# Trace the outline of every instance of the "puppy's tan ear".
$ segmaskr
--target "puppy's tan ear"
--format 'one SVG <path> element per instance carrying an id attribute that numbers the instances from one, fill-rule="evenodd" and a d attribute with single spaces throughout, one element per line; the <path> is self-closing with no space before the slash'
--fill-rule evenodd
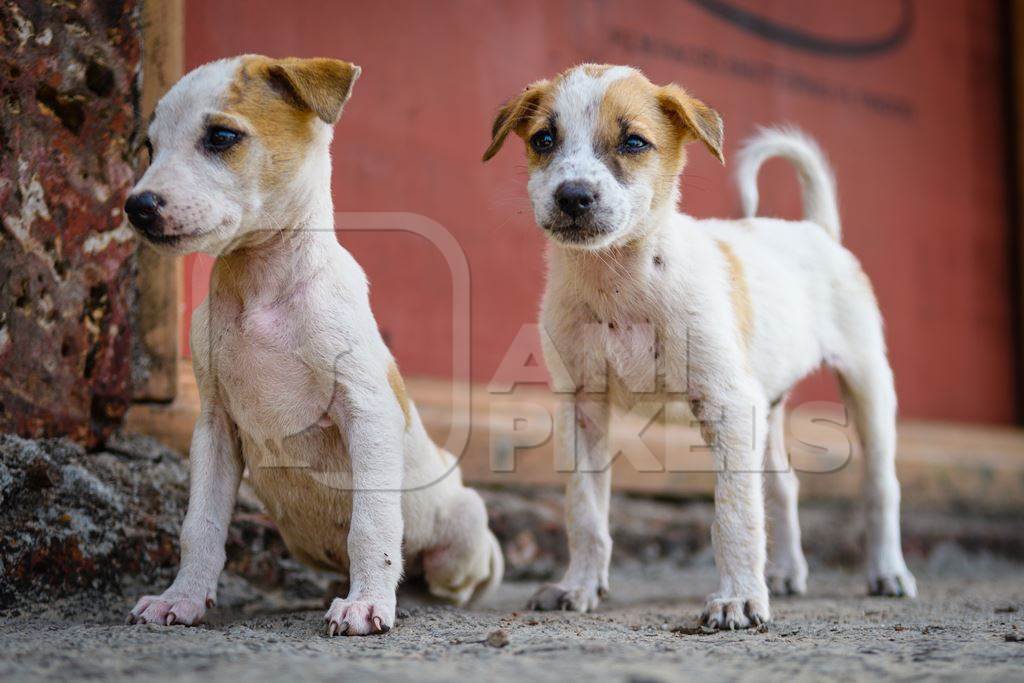
<path id="1" fill-rule="evenodd" d="M 722 119 L 718 112 L 690 95 L 682 88 L 674 84 L 670 84 L 659 89 L 658 98 L 663 109 L 671 115 L 677 124 L 683 128 L 687 141 L 700 140 L 721 163 L 725 163 L 723 150 L 724 136 L 724 127 Z"/>
<path id="2" fill-rule="evenodd" d="M 532 114 L 536 112 L 541 99 L 550 86 L 550 82 L 546 80 L 541 80 L 528 85 L 521 94 L 511 99 L 500 109 L 492 127 L 492 140 L 483 156 L 485 162 L 492 158 L 501 148 L 509 133 L 515 131 L 519 132 L 526 123 Z"/>
<path id="3" fill-rule="evenodd" d="M 344 105 L 348 100 L 355 82 L 361 74 L 361 68 L 348 62 L 326 58 L 301 59 L 295 58 L 287 58 L 275 61 L 268 66 L 268 73 L 271 79 L 282 86 L 297 106 L 313 112 L 326 123 L 333 124 L 339 119 Z"/>

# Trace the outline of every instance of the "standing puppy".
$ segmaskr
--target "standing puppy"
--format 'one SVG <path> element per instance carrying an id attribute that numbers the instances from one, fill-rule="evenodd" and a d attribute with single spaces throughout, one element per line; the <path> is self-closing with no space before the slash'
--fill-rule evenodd
<path id="1" fill-rule="evenodd" d="M 460 604 L 501 580 L 503 561 L 479 494 L 463 486 L 455 460 L 429 439 L 370 311 L 366 275 L 335 238 L 329 148 L 335 124 L 360 72 L 359 67 L 334 59 L 280 59 L 245 56 L 207 64 L 186 75 L 158 104 L 148 132 L 152 163 L 127 201 L 126 211 L 134 227 L 151 243 L 173 253 L 200 251 L 216 255 L 209 296 L 192 316 L 191 349 L 202 405 L 190 450 L 191 492 L 181 536 L 182 563 L 173 585 L 161 595 L 142 597 L 128 619 L 134 622 L 195 624 L 214 602 L 225 555 L 224 544 L 243 468 L 295 557 L 312 565 L 349 574 L 349 597 L 335 599 L 326 616 L 328 635 L 382 633 L 394 626 L 397 585 L 406 559 L 421 564 L 431 592 Z"/>
<path id="2" fill-rule="evenodd" d="M 716 112 L 675 85 L 655 86 L 634 68 L 584 65 L 529 86 L 499 111 L 484 161 L 494 156 L 512 131 L 525 140 L 530 172 L 528 186 L 537 223 L 550 238 L 548 279 L 541 314 L 546 357 L 556 389 L 572 396 L 556 417 L 556 447 L 576 464 L 566 493 L 570 562 L 562 582 L 543 587 L 530 602 L 535 609 L 593 609 L 607 590 L 611 542 L 607 528 L 610 481 L 609 414 L 612 405 L 629 408 L 641 402 L 687 397 L 716 462 L 715 519 L 711 532 L 721 585 L 707 600 L 703 620 L 714 628 L 743 628 L 770 620 L 768 590 L 803 593 L 807 574 L 797 522 L 797 481 L 789 466 L 784 443 L 784 401 L 793 386 L 823 362 L 836 371 L 857 424 L 865 455 L 868 583 L 873 594 L 914 596 L 916 587 L 901 555 L 898 488 L 894 466 L 896 398 L 884 343 L 881 317 L 869 282 L 854 256 L 842 247 L 833 178 L 817 146 L 797 133 L 767 130 L 749 145 L 739 176 L 748 218 L 736 221 L 694 219 L 679 212 L 678 177 L 686 162 L 685 144 L 698 140 L 722 162 L 723 124 Z M 752 217 L 757 205 L 756 175 L 761 162 L 772 156 L 786 156 L 800 171 L 806 220 L 797 222 Z M 765 484 L 773 520 L 766 583 Z"/>

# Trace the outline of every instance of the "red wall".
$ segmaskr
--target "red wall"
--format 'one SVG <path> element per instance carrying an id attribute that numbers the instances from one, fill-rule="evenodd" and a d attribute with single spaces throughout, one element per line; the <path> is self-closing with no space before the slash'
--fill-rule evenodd
<path id="1" fill-rule="evenodd" d="M 354 61 L 365 69 L 336 132 L 334 191 L 338 211 L 412 211 L 436 221 L 454 234 L 469 260 L 472 286 L 471 359 L 474 380 L 488 381 L 522 324 L 534 321 L 543 284 L 542 235 L 533 224 L 525 187 L 525 162 L 517 140 L 486 166 L 479 162 L 498 105 L 529 82 L 583 61 L 625 63 L 641 67 L 654 82 L 677 81 L 720 110 L 726 123 L 726 157 L 760 124 L 794 122 L 815 136 L 829 154 L 838 174 L 845 243 L 860 256 L 882 302 L 904 416 L 995 422 L 1011 422 L 1015 408 L 1012 317 L 1000 26 L 997 3 L 966 0 L 823 2 L 816 0 L 682 0 L 545 2 L 541 0 L 498 2 L 291 2 L 211 0 L 187 4 L 187 58 L 190 68 L 215 58 L 253 51 L 278 56 L 334 56 Z M 376 316 L 407 375 L 451 375 L 451 284 L 444 258 L 427 240 L 410 234 L 361 233 L 341 237 L 369 273 Z M 736 215 L 737 198 L 728 170 L 695 148 L 682 182 L 684 210 L 698 216 Z M 762 176 L 763 211 L 794 217 L 800 213 L 796 184 L 785 164 L 773 161 Z M 749 13 L 745 29 L 707 9 L 709 4 Z M 818 377 L 799 395 L 804 398 L 833 397 L 831 384 Z M 206 289 L 200 275 L 187 282 L 190 306 Z"/>

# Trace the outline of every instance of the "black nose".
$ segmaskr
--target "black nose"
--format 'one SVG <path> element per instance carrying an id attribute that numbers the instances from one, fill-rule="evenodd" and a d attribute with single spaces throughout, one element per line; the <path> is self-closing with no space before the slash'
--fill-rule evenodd
<path id="1" fill-rule="evenodd" d="M 597 200 L 597 193 L 590 184 L 579 181 L 568 181 L 561 184 L 555 192 L 555 198 L 561 210 L 572 218 L 576 218 L 587 212 Z"/>
<path id="2" fill-rule="evenodd" d="M 151 235 L 159 233 L 160 219 L 160 209 L 165 203 L 164 199 L 155 193 L 147 191 L 129 196 L 125 205 L 125 211 L 132 225 L 145 234 Z"/>

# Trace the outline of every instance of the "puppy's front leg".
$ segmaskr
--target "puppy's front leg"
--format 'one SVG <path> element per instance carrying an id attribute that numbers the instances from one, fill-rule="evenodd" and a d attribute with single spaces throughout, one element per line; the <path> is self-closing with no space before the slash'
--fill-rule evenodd
<path id="1" fill-rule="evenodd" d="M 350 590 L 347 599 L 334 599 L 325 617 L 328 635 L 362 635 L 387 632 L 393 627 L 395 618 L 396 590 L 402 571 L 403 520 L 401 507 L 404 457 L 403 448 L 404 416 L 393 393 L 361 387 L 349 390 L 334 411 L 334 418 L 344 434 L 352 470 L 352 511 L 347 543 L 349 556 Z"/>
<path id="2" fill-rule="evenodd" d="M 225 541 L 243 470 L 243 465 L 234 434 L 234 427 L 224 410 L 215 400 L 204 397 L 203 409 L 194 430 L 189 458 L 190 470 L 190 490 L 188 510 L 181 531 L 181 564 L 174 582 L 162 595 L 142 597 L 128 616 L 129 623 L 175 624 L 194 625 L 202 620 L 206 610 L 215 603 L 219 576 L 226 560 Z"/>
<path id="3" fill-rule="evenodd" d="M 702 619 L 711 628 L 743 628 L 760 625 L 770 620 L 768 593 L 765 576 L 766 540 L 762 483 L 762 468 L 766 426 L 766 404 L 756 391 L 733 390 L 727 391 L 722 400 L 694 401 L 694 413 L 700 422 L 705 439 L 712 448 L 717 472 L 712 540 L 720 579 L 719 590 L 708 597 Z"/>
<path id="4" fill-rule="evenodd" d="M 608 571 L 612 545 L 608 525 L 610 487 L 611 481 L 609 435 L 610 409 L 606 395 L 577 395 L 574 400 L 560 404 L 557 410 L 555 429 L 557 455 L 571 454 L 573 464 L 565 500 L 570 558 L 568 569 L 560 583 L 543 585 L 530 600 L 529 608 L 541 610 L 573 610 L 583 612 L 596 608 L 608 589 Z"/>

